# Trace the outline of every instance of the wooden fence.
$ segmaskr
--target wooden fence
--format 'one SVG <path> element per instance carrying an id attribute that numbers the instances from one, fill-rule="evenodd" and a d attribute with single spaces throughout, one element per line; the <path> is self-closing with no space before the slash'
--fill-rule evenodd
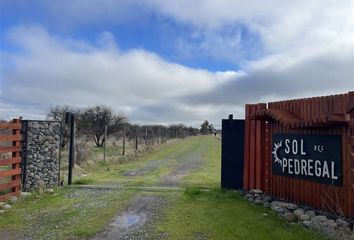
<path id="1" fill-rule="evenodd" d="M 20 193 L 21 179 L 20 177 L 21 171 L 20 165 L 21 161 L 21 136 L 20 132 L 21 126 L 21 119 L 15 119 L 10 123 L 0 123 L 0 187 L 0 201 L 5 201 L 11 196 L 15 196 Z"/>
<path id="2" fill-rule="evenodd" d="M 277 198 L 283 199 L 301 204 L 309 205 L 313 207 L 354 218 L 354 92 L 350 92 L 345 94 L 275 102 L 264 104 L 246 104 L 244 171 L 244 190 L 256 188 L 261 189 L 266 192 Z M 285 176 L 276 175 L 272 173 L 272 135 L 277 133 L 288 134 L 309 134 L 332 135 L 342 135 L 342 166 L 343 182 L 342 186 L 335 186 L 331 184 L 322 184 L 307 180 Z"/>

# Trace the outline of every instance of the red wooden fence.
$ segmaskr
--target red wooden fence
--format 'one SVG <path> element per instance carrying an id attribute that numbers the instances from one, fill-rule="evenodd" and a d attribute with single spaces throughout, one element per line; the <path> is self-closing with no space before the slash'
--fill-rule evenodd
<path id="1" fill-rule="evenodd" d="M 0 201 L 5 201 L 11 196 L 18 195 L 20 191 L 21 181 L 20 175 L 21 173 L 20 162 L 21 164 L 21 143 L 20 145 L 21 137 L 20 131 L 21 127 L 21 123 L 20 119 L 15 119 L 10 123 L 0 123 L 0 143 L 3 145 L 0 145 Z"/>
<path id="2" fill-rule="evenodd" d="M 244 183 L 244 190 L 256 188 L 261 189 L 275 197 L 302 204 L 310 205 L 317 208 L 344 215 L 354 218 L 354 92 L 350 92 L 346 94 L 273 102 L 267 104 L 246 104 L 245 140 Z M 330 134 L 342 135 L 342 156 L 343 186 L 336 186 L 317 183 L 307 180 L 277 175 L 272 173 L 271 163 L 272 133 Z"/>

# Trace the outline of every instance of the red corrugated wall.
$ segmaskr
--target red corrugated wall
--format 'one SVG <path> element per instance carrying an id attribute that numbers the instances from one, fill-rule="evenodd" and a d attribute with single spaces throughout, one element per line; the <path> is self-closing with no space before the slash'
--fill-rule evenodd
<path id="1" fill-rule="evenodd" d="M 275 102 L 268 103 L 268 109 L 266 104 L 246 104 L 244 171 L 244 189 L 248 190 L 256 188 L 265 191 L 277 198 L 281 198 L 289 201 L 312 206 L 320 209 L 345 215 L 349 217 L 354 217 L 354 92 L 350 92 L 345 94 Z M 342 135 L 342 145 L 343 187 L 321 184 L 305 180 L 272 174 L 271 167 L 271 145 L 272 141 L 271 137 L 273 133 L 291 133 L 314 134 L 337 134 Z M 252 120 L 252 115 L 263 109 L 278 110 L 295 114 L 303 119 L 302 127 L 295 127 L 278 120 L 271 121 L 259 120 Z M 331 125 L 331 127 L 325 127 L 321 126 L 321 121 L 331 114 L 338 114 L 348 119 L 345 124 Z"/>

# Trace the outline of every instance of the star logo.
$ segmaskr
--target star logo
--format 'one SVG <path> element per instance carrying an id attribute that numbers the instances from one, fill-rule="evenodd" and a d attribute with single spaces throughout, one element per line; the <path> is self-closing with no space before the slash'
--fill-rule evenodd
<path id="1" fill-rule="evenodd" d="M 282 162 L 280 158 L 279 159 L 277 153 L 279 148 L 282 147 L 282 141 L 278 142 L 280 143 L 274 143 L 274 146 L 272 154 L 273 154 L 274 158 L 275 158 L 274 163 L 277 163 L 281 165 L 279 166 L 282 166 Z"/>

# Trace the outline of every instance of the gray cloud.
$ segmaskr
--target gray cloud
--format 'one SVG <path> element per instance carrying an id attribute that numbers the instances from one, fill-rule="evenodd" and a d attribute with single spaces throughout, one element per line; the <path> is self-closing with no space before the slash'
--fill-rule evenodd
<path id="1" fill-rule="evenodd" d="M 310 97 L 316 95 L 322 95 L 348 92 L 354 89 L 354 57 L 348 46 L 347 51 L 342 52 L 342 49 L 330 49 L 307 57 L 297 56 L 301 59 L 288 59 L 284 56 L 277 56 L 267 63 L 256 62 L 253 66 L 248 69 L 247 74 L 237 77 L 232 80 L 225 82 L 208 92 L 191 96 L 185 99 L 190 103 L 207 104 L 224 104 L 226 103 L 240 105 L 247 103 L 256 103 L 260 101 L 268 101 L 301 97 Z"/>
<path id="2" fill-rule="evenodd" d="M 3 91 L 1 95 L 6 98 L 18 100 L 16 105 L 31 105 L 41 107 L 43 111 L 51 105 L 58 104 L 67 104 L 77 106 L 85 106 L 97 104 L 106 104 L 118 111 L 122 111 L 135 120 L 145 119 L 147 121 L 169 122 L 174 120 L 175 115 L 159 114 L 158 110 L 174 109 L 182 115 L 188 112 L 182 120 L 195 119 L 188 105 L 183 106 L 180 98 L 184 96 L 208 91 L 235 74 L 231 72 L 215 73 L 205 70 L 197 70 L 173 63 L 167 62 L 155 54 L 141 49 L 135 49 L 121 53 L 108 32 L 103 34 L 103 40 L 99 46 L 95 46 L 68 38 L 64 39 L 48 34 L 41 26 L 21 26 L 9 30 L 7 34 L 9 39 L 18 46 L 21 50 L 15 53 L 6 53 L 7 66 L 1 65 Z M 146 113 L 151 109 L 151 114 Z M 9 63 L 13 67 L 8 67 Z M 194 109 L 197 113 L 199 109 Z"/>
<path id="3" fill-rule="evenodd" d="M 46 18 L 65 26 L 76 28 L 100 24 L 114 25 L 129 21 L 143 21 L 150 13 L 172 18 L 178 23 L 190 26 L 190 35 L 176 37 L 179 47 L 176 51 L 185 54 L 196 54 L 232 61 L 240 61 L 241 71 L 217 72 L 190 68 L 164 60 L 154 53 L 141 49 L 132 49 L 123 53 L 109 32 L 102 33 L 99 44 L 90 44 L 80 40 L 50 34 L 40 26 L 24 26 L 14 28 L 8 31 L 8 41 L 20 48 L 19 52 L 1 52 L 0 68 L 1 96 L 7 99 L 16 98 L 17 102 L 4 102 L 0 114 L 11 116 L 11 109 L 37 115 L 51 104 L 72 104 L 80 106 L 103 103 L 125 112 L 133 119 L 143 122 L 166 123 L 180 121 L 196 125 L 205 118 L 217 124 L 220 118 L 232 113 L 242 116 L 243 104 L 282 99 L 347 92 L 354 89 L 354 21 L 354 2 L 350 0 L 336 1 L 327 0 L 321 1 L 245 1 L 225 0 L 189 1 L 185 0 L 177 1 L 150 0 L 146 1 L 90 1 L 89 6 L 86 1 L 73 0 L 55 1 L 43 1 L 37 0 L 33 7 L 39 6 Z M 256 48 L 243 47 L 239 37 L 240 29 L 225 32 L 221 29 L 241 25 L 258 37 Z M 254 51 L 251 55 L 259 58 L 250 62 L 241 59 L 248 53 L 239 53 L 246 50 Z M 18 3 L 20 9 L 25 13 L 27 5 Z M 12 2 L 2 1 L 1 9 Z M 261 47 L 263 53 L 257 53 Z"/>

